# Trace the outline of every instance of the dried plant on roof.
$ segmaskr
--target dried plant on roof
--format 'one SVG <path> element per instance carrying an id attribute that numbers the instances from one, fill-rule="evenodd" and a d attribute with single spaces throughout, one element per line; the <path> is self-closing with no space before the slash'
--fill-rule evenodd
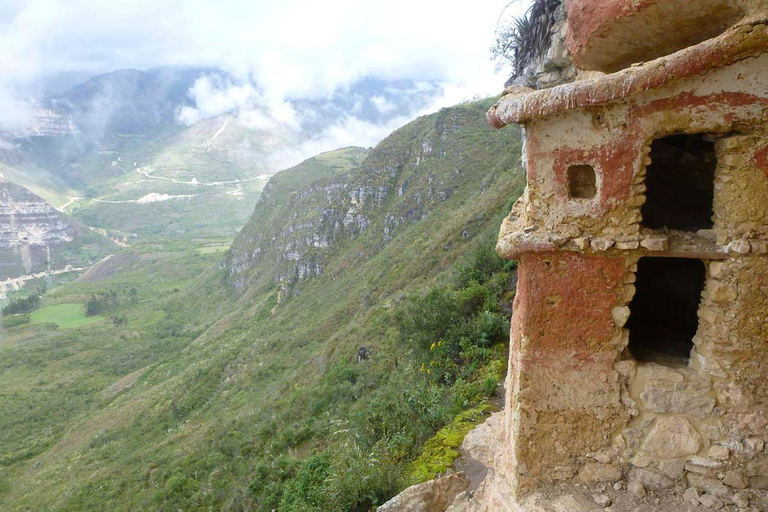
<path id="1" fill-rule="evenodd" d="M 493 59 L 501 66 L 509 63 L 512 67 L 514 77 L 520 76 L 528 65 L 535 60 L 543 58 L 550 44 L 551 34 L 555 21 L 555 12 L 562 0 L 534 0 L 530 8 L 521 17 L 509 16 L 505 18 L 505 14 L 510 6 L 518 2 L 516 0 L 506 5 L 500 16 L 496 27 L 495 42 L 491 50 Z"/>

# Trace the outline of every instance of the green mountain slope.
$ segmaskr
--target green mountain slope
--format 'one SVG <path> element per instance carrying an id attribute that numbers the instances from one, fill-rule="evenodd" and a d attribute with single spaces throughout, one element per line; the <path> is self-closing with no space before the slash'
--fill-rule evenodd
<path id="1" fill-rule="evenodd" d="M 8 327 L 0 341 L 3 369 L 0 385 L 0 430 L 14 434 L 0 439 L 0 508 L 11 510 L 197 510 L 366 511 L 439 465 L 421 450 L 433 433 L 467 409 L 479 420 L 485 398 L 494 393 L 503 359 L 503 318 L 511 280 L 508 267 L 492 254 L 492 242 L 501 219 L 525 183 L 518 164 L 519 138 L 512 131 L 493 131 L 485 122 L 486 101 L 460 105 L 417 120 L 392 134 L 357 164 L 367 151 L 353 148 L 321 155 L 274 177 L 222 263 L 214 254 L 189 251 L 137 256 L 121 270 L 95 281 L 72 283 L 47 293 L 42 304 L 82 303 L 95 294 L 113 289 L 119 301 L 108 314 L 128 319 L 122 326 L 106 321 L 67 331 L 39 324 Z M 370 359 L 357 363 L 358 348 L 366 346 Z M 20 412 L 23 403 L 35 404 L 28 415 Z"/>

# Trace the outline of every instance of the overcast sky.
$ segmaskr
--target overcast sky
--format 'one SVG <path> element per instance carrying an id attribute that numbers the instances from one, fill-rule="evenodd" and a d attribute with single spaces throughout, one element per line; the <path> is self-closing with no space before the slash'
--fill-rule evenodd
<path id="1" fill-rule="evenodd" d="M 0 0 L 0 116 L 8 120 L 47 76 L 64 72 L 101 73 L 126 67 L 143 69 L 163 65 L 215 66 L 259 85 L 261 94 L 275 104 L 287 97 L 322 97 L 337 87 L 366 76 L 390 79 L 432 80 L 445 83 L 452 96 L 448 102 L 477 94 L 486 95 L 501 91 L 505 76 L 495 74 L 489 51 L 497 19 L 510 0 L 481 0 L 473 2 L 449 2 L 433 0 L 387 0 L 379 2 L 360 0 L 327 0 L 323 2 L 298 0 Z M 530 0 L 518 0 L 506 13 L 522 13 Z"/>

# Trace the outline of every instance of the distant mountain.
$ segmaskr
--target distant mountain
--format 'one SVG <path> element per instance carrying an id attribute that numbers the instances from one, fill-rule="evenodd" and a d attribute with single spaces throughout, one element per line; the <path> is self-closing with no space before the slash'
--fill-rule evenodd
<path id="1" fill-rule="evenodd" d="M 189 92 L 196 81 L 205 76 L 222 86 L 241 84 L 230 75 L 220 69 L 197 67 L 188 68 L 162 67 L 144 71 L 133 69 L 119 70 L 97 76 L 62 93 L 49 97 L 45 104 L 55 112 L 72 118 L 76 126 L 85 136 L 100 140 L 115 134 L 143 134 L 150 133 L 178 124 L 176 117 L 181 107 L 197 107 Z M 437 83 L 403 80 L 390 81 L 369 77 L 365 77 L 349 85 L 340 87 L 326 97 L 306 99 L 299 97 L 285 98 L 302 116 L 304 135 L 311 136 L 348 117 L 354 117 L 366 122 L 382 124 L 399 117 L 413 115 L 429 104 L 442 91 Z M 254 88 L 258 90 L 258 84 L 250 83 Z"/>
<path id="2" fill-rule="evenodd" d="M 377 125 L 383 125 L 397 118 L 413 118 L 439 96 L 442 91 L 439 84 L 432 82 L 415 82 L 411 80 L 400 80 L 390 81 L 369 77 L 365 77 L 347 86 L 336 89 L 329 97 L 309 100 L 301 99 L 291 99 L 297 110 L 303 114 L 303 130 L 309 134 L 323 130 L 334 124 L 351 116 L 363 121 Z"/>
<path id="3" fill-rule="evenodd" d="M 26 187 L 55 206 L 70 205 L 69 213 L 87 224 L 119 236 L 138 235 L 130 240 L 145 240 L 149 237 L 206 239 L 233 236 L 250 215 L 268 176 L 306 157 L 310 145 L 337 129 L 345 133 L 407 122 L 434 100 L 441 91 L 439 84 L 363 78 L 322 98 L 286 98 L 299 117 L 298 123 L 273 119 L 267 106 L 248 104 L 249 112 L 234 111 L 203 119 L 188 127 L 176 118 L 183 107 L 198 108 L 189 89 L 204 76 L 222 88 L 239 84 L 233 77 L 218 69 L 165 67 L 146 70 L 124 69 L 100 75 L 48 98 L 30 127 L 10 136 L 10 143 L 0 144 L 0 171 L 7 181 Z M 259 84 L 250 83 L 255 91 Z"/>
<path id="4" fill-rule="evenodd" d="M 223 72 L 213 68 L 188 68 L 162 67 L 144 71 L 133 69 L 118 70 L 94 77 L 62 94 L 49 98 L 47 102 L 53 110 L 72 117 L 77 127 L 87 136 L 98 140 L 113 134 L 143 134 L 159 130 L 176 124 L 175 114 L 182 105 L 195 106 L 187 93 L 196 80 L 205 75 L 225 76 Z"/>
<path id="5" fill-rule="evenodd" d="M 484 113 L 490 102 L 477 102 L 441 110 L 437 113 L 419 118 L 394 132 L 375 147 L 359 166 L 342 172 L 316 172 L 308 176 L 304 168 L 315 163 L 316 158 L 275 175 L 267 185 L 252 217 L 239 234 L 227 255 L 226 266 L 229 284 L 240 291 L 253 286 L 265 286 L 264 278 L 288 297 L 297 295 L 307 280 L 323 275 L 329 267 L 362 265 L 368 258 L 386 248 L 397 234 L 417 225 L 426 228 L 423 221 L 448 201 L 459 204 L 473 193 L 479 201 L 486 191 L 483 181 L 493 179 L 513 166 L 514 154 L 502 152 L 510 137 L 492 132 L 485 125 Z M 461 234 L 466 238 L 474 236 L 482 223 L 468 222 Z M 338 255 L 346 250 L 344 258 Z"/>

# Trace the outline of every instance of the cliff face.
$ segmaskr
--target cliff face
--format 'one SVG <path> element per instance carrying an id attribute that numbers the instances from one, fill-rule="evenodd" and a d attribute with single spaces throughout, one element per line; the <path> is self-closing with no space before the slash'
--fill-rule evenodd
<path id="1" fill-rule="evenodd" d="M 15 131 L 11 132 L 0 132 L 0 137 L 13 140 L 34 137 L 57 137 L 71 135 L 76 135 L 78 131 L 74 121 L 71 116 L 51 109 L 43 108 L 36 108 L 31 114 L 31 116 L 26 126 Z"/>
<path id="2" fill-rule="evenodd" d="M 297 295 L 302 281 L 322 274 L 330 257 L 358 238 L 367 237 L 364 248 L 353 254 L 345 254 L 346 264 L 352 266 L 366 260 L 388 243 L 403 226 L 417 223 L 469 183 L 487 177 L 498 169 L 483 167 L 483 162 L 494 161 L 494 166 L 511 164 L 490 157 L 501 153 L 516 136 L 508 133 L 501 135 L 488 131 L 480 114 L 487 102 L 478 102 L 448 109 L 420 118 L 392 134 L 375 148 L 360 165 L 341 173 L 327 169 L 306 174 L 305 164 L 278 174 L 267 185 L 251 219 L 238 236 L 225 261 L 229 284 L 239 290 L 256 281 L 275 284 L 282 290 L 282 296 Z M 303 171 L 303 183 L 289 177 Z M 471 225 L 465 235 L 470 236 Z"/>
<path id="3" fill-rule="evenodd" d="M 0 280 L 61 267 L 70 264 L 81 264 L 89 259 L 76 256 L 75 250 L 82 245 L 93 242 L 97 245 L 106 246 L 106 241 L 90 233 L 85 233 L 82 226 L 74 220 L 59 212 L 41 198 L 23 187 L 8 183 L 0 183 Z"/>
<path id="4" fill-rule="evenodd" d="M 18 134 L 19 137 L 42 136 L 54 136 L 77 135 L 77 130 L 74 121 L 70 116 L 50 109 L 36 109 L 32 121 L 27 129 Z"/>

